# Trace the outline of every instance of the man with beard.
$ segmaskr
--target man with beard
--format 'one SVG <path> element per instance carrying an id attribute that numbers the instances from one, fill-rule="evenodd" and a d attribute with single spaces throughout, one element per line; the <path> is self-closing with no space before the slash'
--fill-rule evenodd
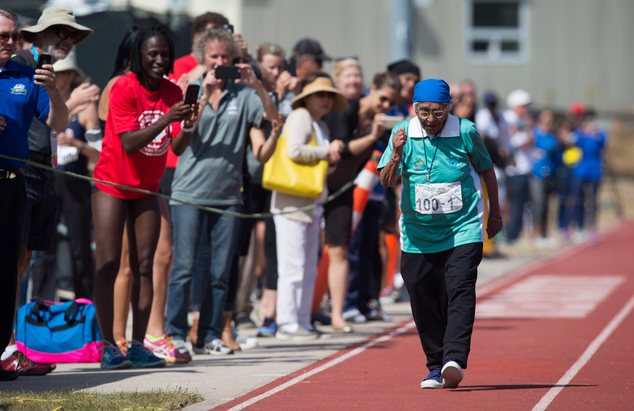
<path id="1" fill-rule="evenodd" d="M 26 200 L 23 205 L 23 214 L 21 244 L 18 263 L 18 277 L 22 277 L 31 263 L 31 252 L 35 250 L 49 250 L 52 246 L 54 233 L 56 228 L 56 202 L 54 176 L 53 172 L 26 163 L 20 170 L 20 174 L 24 178 L 26 190 Z M 51 61 L 40 68 L 50 72 L 50 77 L 54 78 L 52 64 L 65 58 L 74 46 L 91 34 L 92 30 L 77 23 L 71 9 L 63 8 L 46 8 L 35 25 L 21 29 L 20 33 L 25 41 L 32 43 L 30 49 L 17 51 L 13 58 L 17 62 L 38 69 L 38 61 L 42 55 L 51 55 Z M 50 167 L 55 165 L 53 159 L 56 155 L 56 137 L 53 130 L 64 130 L 69 122 L 68 113 L 87 101 L 96 100 L 98 96 L 77 95 L 66 105 L 53 81 L 47 88 L 51 103 L 51 107 L 59 105 L 64 108 L 66 118 L 50 127 L 51 123 L 43 121 L 35 115 L 28 131 L 28 161 Z M 12 357 L 19 358 L 20 375 L 43 375 L 53 370 L 55 365 L 34 363 L 19 354 L 15 346 L 12 342 L 2 355 L 2 360 L 11 360 Z M 55 285 L 53 279 L 40 278 L 34 273 L 33 295 L 47 299 L 54 299 Z M 51 289 L 48 293 L 43 292 L 41 285 L 45 280 L 49 282 Z M 93 89 L 85 89 L 85 94 L 94 93 Z"/>
<path id="2" fill-rule="evenodd" d="M 53 172 L 27 164 L 22 170 L 26 183 L 27 195 L 25 223 L 18 270 L 21 276 L 28 269 L 32 250 L 47 250 L 51 247 L 56 223 L 56 203 L 54 191 Z M 74 46 L 91 34 L 92 30 L 77 23 L 71 9 L 63 8 L 46 8 L 35 25 L 22 28 L 20 32 L 25 41 L 32 43 L 31 49 L 18 51 L 14 57 L 15 60 L 35 68 L 41 55 L 51 55 L 51 64 L 66 57 Z M 29 161 L 47 166 L 51 166 L 56 155 L 55 137 L 48 125 L 35 118 L 29 131 Z M 67 104 L 69 113 L 73 111 L 87 96 L 77 96 L 76 100 L 71 99 Z M 35 278 L 34 283 L 34 294 L 43 294 L 38 284 L 40 279 Z M 44 298 L 55 298 L 50 293 L 45 295 L 37 295 Z M 96 92 L 91 89 L 86 92 Z"/>
<path id="3" fill-rule="evenodd" d="M 20 35 L 17 29 L 17 16 L 8 10 L 0 8 L 0 96 L 0 154 L 26 160 L 29 154 L 27 134 L 32 122 L 36 120 L 58 129 L 65 127 L 68 117 L 68 112 L 61 96 L 55 86 L 55 78 L 51 65 L 45 65 L 37 70 L 11 60 L 20 39 Z M 18 257 L 20 250 L 23 217 L 25 210 L 25 186 L 22 161 L 0 158 L 0 280 L 3 284 L 0 288 L 0 349 L 4 349 L 11 336 L 14 315 L 18 272 Z M 37 368 L 22 366 L 28 361 L 13 349 L 6 352 L 0 357 L 0 380 L 12 380 L 25 373 L 51 371 L 51 366 L 47 365 Z"/>

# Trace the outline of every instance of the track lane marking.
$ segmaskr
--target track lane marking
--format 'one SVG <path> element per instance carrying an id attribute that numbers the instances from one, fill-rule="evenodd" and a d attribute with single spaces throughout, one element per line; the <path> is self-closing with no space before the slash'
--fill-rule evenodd
<path id="1" fill-rule="evenodd" d="M 391 333 L 371 340 L 359 347 L 339 357 L 333 359 L 320 366 L 298 376 L 265 392 L 229 408 L 230 411 L 234 411 L 241 410 L 293 386 L 310 377 L 328 369 L 364 352 L 366 349 L 382 342 L 388 341 L 394 337 L 405 332 L 410 329 L 415 327 L 415 323 L 412 319 L 401 322 L 401 326 Z M 573 245 L 554 254 L 540 258 L 533 262 L 512 270 L 507 274 L 492 280 L 482 285 L 476 284 L 477 300 L 479 301 L 490 294 L 495 292 L 520 278 L 529 274 L 544 265 L 566 259 L 588 247 L 587 245 Z M 604 235 L 617 231 L 620 227 L 617 223 L 605 230 Z"/>
<path id="2" fill-rule="evenodd" d="M 354 349 L 345 354 L 335 358 L 282 384 L 275 387 L 263 393 L 245 401 L 229 409 L 229 411 L 236 411 L 241 410 L 297 384 L 306 379 L 312 376 L 322 372 L 364 352 L 366 350 L 378 344 L 386 342 L 396 336 L 404 333 L 415 326 L 414 322 L 410 320 L 409 322 L 390 333 L 369 341 L 361 346 Z"/>
<path id="3" fill-rule="evenodd" d="M 579 358 L 567 371 L 560 379 L 540 400 L 533 408 L 532 411 L 542 411 L 546 409 L 558 395 L 570 382 L 589 361 L 603 344 L 617 328 L 621 323 L 630 313 L 634 307 L 634 297 L 632 297 L 601 332 L 590 344 L 584 352 Z"/>

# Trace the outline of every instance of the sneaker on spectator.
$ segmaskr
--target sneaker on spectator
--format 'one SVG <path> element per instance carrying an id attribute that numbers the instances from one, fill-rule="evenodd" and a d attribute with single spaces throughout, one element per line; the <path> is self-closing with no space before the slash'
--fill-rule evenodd
<path id="1" fill-rule="evenodd" d="M 166 362 L 171 364 L 176 363 L 186 363 L 191 362 L 192 358 L 183 340 L 175 340 L 170 336 L 164 335 L 160 337 L 154 337 L 148 334 L 145 335 L 144 342 L 145 347 L 152 351 L 152 352 L 156 357 L 164 359 Z"/>
<path id="2" fill-rule="evenodd" d="M 276 334 L 276 338 L 283 340 L 298 341 L 309 341 L 318 339 L 319 335 L 315 330 L 308 330 L 300 326 L 296 331 L 289 331 L 279 328 Z"/>
<path id="3" fill-rule="evenodd" d="M 132 343 L 129 347 L 127 351 L 127 357 L 130 362 L 132 367 L 137 368 L 154 368 L 163 367 L 167 364 L 165 360 L 154 355 L 152 351 L 144 346 L 143 344 L 137 341 L 132 341 Z"/>
<path id="4" fill-rule="evenodd" d="M 352 309 L 345 310 L 342 314 L 343 319 L 348 322 L 352 322 L 358 324 L 365 323 L 367 322 L 367 318 L 356 308 L 350 308 Z"/>
<path id="5" fill-rule="evenodd" d="M 100 367 L 103 369 L 121 369 L 130 368 L 132 364 L 125 354 L 123 354 L 118 346 L 106 341 L 103 346 L 103 350 L 101 363 Z"/>
<path id="6" fill-rule="evenodd" d="M 427 377 L 422 381 L 420 385 L 422 389 L 438 389 L 443 388 L 445 382 L 444 381 L 442 376 L 440 367 L 436 367 L 431 369 Z"/>
<path id="7" fill-rule="evenodd" d="M 194 353 L 197 354 L 226 355 L 232 354 L 235 352 L 231 348 L 224 344 L 220 338 L 216 338 L 202 346 L 202 347 L 197 345 L 193 347 Z"/>
<path id="8" fill-rule="evenodd" d="M 234 337 L 235 341 L 240 345 L 241 350 L 247 350 L 255 348 L 257 348 L 259 345 L 257 338 L 239 334 Z"/>
<path id="9" fill-rule="evenodd" d="M 456 388 L 462 380 L 464 375 L 463 369 L 461 367 L 456 361 L 450 360 L 443 365 L 441 373 L 444 380 L 444 388 Z"/>
<path id="10" fill-rule="evenodd" d="M 45 375 L 51 372 L 56 368 L 56 364 L 42 363 L 37 363 L 30 360 L 21 352 L 16 350 L 13 355 L 17 356 L 19 360 L 20 364 L 19 372 L 21 376 L 40 376 Z"/>
<path id="11" fill-rule="evenodd" d="M 278 328 L 275 319 L 266 317 L 263 323 L 258 329 L 257 334 L 258 337 L 271 337 L 275 336 Z"/>

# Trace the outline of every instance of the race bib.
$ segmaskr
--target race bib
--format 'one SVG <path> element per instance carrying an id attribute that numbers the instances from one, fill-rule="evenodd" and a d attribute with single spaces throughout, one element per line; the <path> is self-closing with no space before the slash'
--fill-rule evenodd
<path id="1" fill-rule="evenodd" d="M 422 214 L 449 214 L 461 210 L 463 205 L 461 185 L 458 181 L 453 183 L 416 184 L 415 189 L 415 210 Z"/>

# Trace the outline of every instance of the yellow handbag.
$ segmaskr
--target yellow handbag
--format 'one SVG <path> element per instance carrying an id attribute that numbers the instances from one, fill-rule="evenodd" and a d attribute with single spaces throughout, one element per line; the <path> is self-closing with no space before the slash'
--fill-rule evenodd
<path id="1" fill-rule="evenodd" d="M 262 186 L 269 190 L 274 190 L 286 194 L 300 197 L 311 198 L 318 198 L 324 189 L 328 164 L 327 160 L 319 160 L 310 164 L 301 164 L 294 161 L 288 156 L 287 147 L 287 138 L 284 134 L 279 137 L 275 151 L 271 157 L 265 164 L 263 169 Z M 313 130 L 309 144 L 315 147 L 316 143 L 316 138 Z"/>

